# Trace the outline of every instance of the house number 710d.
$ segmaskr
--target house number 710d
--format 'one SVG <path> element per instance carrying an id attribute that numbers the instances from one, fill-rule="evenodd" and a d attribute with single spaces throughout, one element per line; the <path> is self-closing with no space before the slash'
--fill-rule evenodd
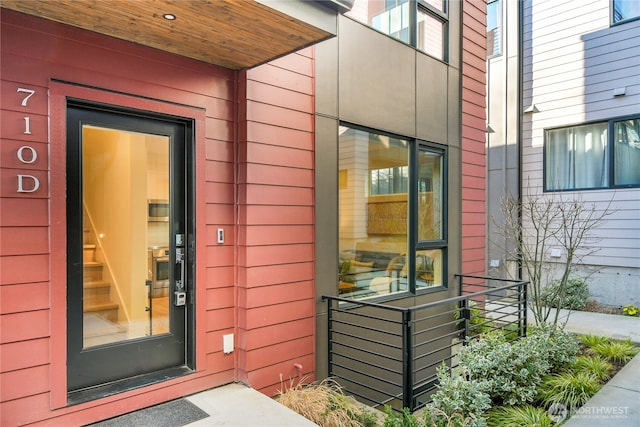
<path id="1" fill-rule="evenodd" d="M 36 191 L 40 188 L 40 182 L 38 178 L 32 175 L 22 174 L 17 175 L 18 182 L 17 193 L 32 193 Z M 37 151 L 31 146 L 26 145 L 18 148 L 16 155 L 18 161 L 24 164 L 32 164 L 37 160 L 38 156 Z M 20 105 L 23 107 L 28 107 L 28 100 L 36 93 L 35 89 L 17 88 L 17 93 L 25 93 L 26 95 L 22 100 Z M 30 124 L 30 116 L 24 117 L 25 127 L 23 134 L 31 135 Z M 30 152 L 30 160 L 25 156 L 25 152 Z"/>

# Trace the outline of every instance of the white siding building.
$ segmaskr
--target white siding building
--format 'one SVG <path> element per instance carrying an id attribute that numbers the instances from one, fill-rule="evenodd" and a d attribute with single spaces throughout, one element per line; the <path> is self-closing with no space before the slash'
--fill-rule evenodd
<path id="1" fill-rule="evenodd" d="M 559 2 L 554 0 L 498 0 L 498 4 L 489 1 L 489 11 L 497 10 L 501 48 L 495 56 L 488 58 L 488 203 L 488 212 L 499 218 L 499 201 L 504 193 L 519 194 L 523 197 L 578 199 L 600 211 L 608 208 L 614 211 L 595 232 L 597 252 L 584 258 L 583 265 L 577 267 L 574 277 L 586 277 L 592 299 L 611 306 L 640 305 L 640 0 L 576 0 Z M 489 225 L 489 236 L 494 235 L 494 243 L 488 246 L 488 259 L 500 268 L 508 263 L 495 241 L 495 225 Z M 554 250 L 556 256 L 548 261 L 562 260 L 564 253 Z"/>

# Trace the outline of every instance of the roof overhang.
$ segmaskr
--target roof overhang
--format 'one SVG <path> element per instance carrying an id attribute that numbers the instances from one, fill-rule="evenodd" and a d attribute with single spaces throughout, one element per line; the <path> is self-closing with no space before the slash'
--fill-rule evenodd
<path id="1" fill-rule="evenodd" d="M 1 7 L 147 46 L 235 70 L 250 68 L 299 49 L 329 38 L 336 35 L 338 13 L 350 8 L 354 0 L 106 0 L 2 0 Z M 167 14 L 174 15 L 174 20 L 165 19 Z"/>

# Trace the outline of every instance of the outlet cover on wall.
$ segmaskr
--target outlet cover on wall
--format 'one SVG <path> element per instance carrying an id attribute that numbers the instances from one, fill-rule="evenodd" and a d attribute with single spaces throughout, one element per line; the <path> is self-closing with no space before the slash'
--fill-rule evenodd
<path id="1" fill-rule="evenodd" d="M 234 334 L 225 334 L 227 335 L 223 335 L 223 353 L 228 354 L 234 351 Z"/>

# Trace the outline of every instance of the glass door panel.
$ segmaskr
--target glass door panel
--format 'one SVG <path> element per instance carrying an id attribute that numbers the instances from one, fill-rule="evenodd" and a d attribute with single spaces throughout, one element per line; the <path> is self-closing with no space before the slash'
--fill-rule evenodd
<path id="1" fill-rule="evenodd" d="M 169 220 L 170 204 L 170 138 L 166 136 L 119 130 L 91 125 L 82 125 L 82 153 L 83 303 L 83 348 L 169 333 L 170 233 Z"/>

